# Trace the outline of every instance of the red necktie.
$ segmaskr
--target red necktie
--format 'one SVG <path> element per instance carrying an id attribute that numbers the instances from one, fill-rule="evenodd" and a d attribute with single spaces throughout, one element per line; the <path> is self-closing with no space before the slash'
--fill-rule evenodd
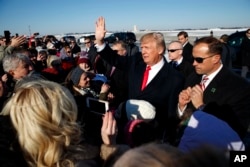
<path id="1" fill-rule="evenodd" d="M 209 79 L 207 76 L 204 76 L 200 84 L 202 90 L 204 91 L 206 87 L 205 86 L 206 81 Z"/>
<path id="2" fill-rule="evenodd" d="M 149 70 L 151 70 L 151 67 L 149 66 L 147 66 L 146 70 L 144 72 L 143 80 L 142 84 L 141 89 L 142 90 L 146 87 L 149 74 Z"/>

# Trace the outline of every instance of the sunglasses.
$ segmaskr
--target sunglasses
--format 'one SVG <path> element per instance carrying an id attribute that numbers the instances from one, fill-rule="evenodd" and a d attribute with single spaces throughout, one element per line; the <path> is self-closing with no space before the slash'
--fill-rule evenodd
<path id="1" fill-rule="evenodd" d="M 194 60 L 198 63 L 203 63 L 204 60 L 208 58 L 215 56 L 213 55 L 203 58 L 199 57 L 193 57 Z"/>
<path id="2" fill-rule="evenodd" d="M 67 51 L 67 53 L 71 53 L 71 51 Z"/>
<path id="3" fill-rule="evenodd" d="M 91 41 L 87 42 L 84 42 L 84 44 L 89 44 L 90 42 Z"/>
<path id="4" fill-rule="evenodd" d="M 168 49 L 168 52 L 174 52 L 178 50 L 183 50 L 181 49 Z"/>

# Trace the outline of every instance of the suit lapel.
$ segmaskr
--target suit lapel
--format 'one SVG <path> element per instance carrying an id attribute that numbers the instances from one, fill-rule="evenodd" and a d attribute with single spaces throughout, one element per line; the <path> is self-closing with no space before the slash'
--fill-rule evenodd
<path id="1" fill-rule="evenodd" d="M 157 89 L 156 84 L 158 84 L 160 79 L 161 77 L 161 79 L 165 77 L 163 76 L 166 76 L 167 70 L 168 67 L 166 67 L 170 65 L 165 62 L 163 66 L 153 79 L 151 81 L 145 88 L 142 92 L 141 90 L 141 92 L 145 93 L 149 91 L 152 91 L 152 89 Z"/>
<path id="2" fill-rule="evenodd" d="M 134 77 L 135 75 L 134 80 L 134 89 L 135 87 L 134 91 L 136 91 L 138 95 L 139 92 L 141 92 L 141 87 L 143 78 L 144 72 L 146 68 L 146 64 L 143 62 L 139 63 L 135 68 L 135 72 Z M 146 86 L 145 90 L 147 88 Z"/>
<path id="3" fill-rule="evenodd" d="M 222 68 L 219 72 L 213 79 L 209 84 L 205 90 L 204 93 L 203 97 L 205 104 L 207 100 L 208 101 L 214 100 L 213 99 L 213 97 L 217 95 L 221 90 L 220 90 L 224 83 L 223 79 L 224 77 L 222 76 L 226 73 L 225 68 Z"/>
<path id="4" fill-rule="evenodd" d="M 217 86 L 217 82 L 215 78 L 209 83 L 209 84 L 205 90 L 203 94 L 203 99 L 205 103 L 208 101 L 212 101 L 210 100 L 214 98 L 212 97 L 216 95 L 218 91 Z"/>

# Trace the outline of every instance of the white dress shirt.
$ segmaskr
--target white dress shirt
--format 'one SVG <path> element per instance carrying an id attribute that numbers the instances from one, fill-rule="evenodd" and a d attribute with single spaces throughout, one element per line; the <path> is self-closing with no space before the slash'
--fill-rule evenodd
<path id="1" fill-rule="evenodd" d="M 151 71 L 150 69 L 148 79 L 147 82 L 147 86 L 149 82 L 150 83 L 152 80 L 157 74 L 163 66 L 164 64 L 164 59 L 162 58 L 158 63 L 152 66 L 151 67 Z"/>

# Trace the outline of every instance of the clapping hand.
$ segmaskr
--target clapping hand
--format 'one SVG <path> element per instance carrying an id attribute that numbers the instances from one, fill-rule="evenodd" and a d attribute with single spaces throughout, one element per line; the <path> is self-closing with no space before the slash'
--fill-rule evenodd
<path id="1" fill-rule="evenodd" d="M 186 89 L 181 91 L 179 95 L 179 99 L 178 104 L 180 109 L 183 110 L 183 109 L 187 104 L 188 103 L 191 101 L 191 91 L 192 91 L 191 87 L 189 87 Z"/>
<path id="2" fill-rule="evenodd" d="M 101 86 L 101 90 L 100 93 L 107 93 L 109 91 L 110 87 L 110 85 L 106 83 L 105 83 Z"/>
<path id="3" fill-rule="evenodd" d="M 203 101 L 203 92 L 200 86 L 201 85 L 194 85 L 196 86 L 192 87 L 191 95 L 190 96 L 192 103 L 195 108 L 197 108 L 203 104 L 204 104 Z"/>

